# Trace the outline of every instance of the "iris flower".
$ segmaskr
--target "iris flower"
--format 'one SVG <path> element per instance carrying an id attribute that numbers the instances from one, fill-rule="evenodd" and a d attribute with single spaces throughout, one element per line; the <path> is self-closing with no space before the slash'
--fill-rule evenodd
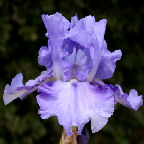
<path id="1" fill-rule="evenodd" d="M 7 104 L 17 98 L 23 99 L 27 95 L 35 91 L 39 93 L 36 98 L 40 108 L 38 112 L 40 114 L 42 119 L 47 119 L 52 116 L 57 116 L 59 124 L 63 126 L 68 136 L 73 135 L 72 128 L 75 125 L 78 129 L 78 134 L 80 135 L 85 124 L 91 121 L 91 128 L 93 133 L 97 132 L 103 128 L 107 123 L 109 118 L 113 114 L 116 103 L 119 103 L 136 111 L 143 103 L 142 95 L 138 96 L 137 90 L 132 89 L 128 94 L 123 92 L 122 89 L 119 85 L 106 84 L 102 81 L 112 77 L 116 67 L 116 61 L 121 59 L 122 54 L 121 50 L 115 50 L 114 52 L 110 52 L 107 48 L 107 44 L 104 38 L 107 20 L 105 18 L 97 22 L 93 16 L 87 16 L 79 20 L 77 16 L 72 17 L 70 22 L 58 12 L 52 15 L 42 15 L 42 19 L 47 30 L 46 35 L 48 39 L 48 46 L 42 46 L 39 51 L 38 62 L 40 65 L 45 66 L 46 70 L 42 72 L 40 76 L 33 80 L 29 80 L 24 86 L 23 81 L 23 77 L 21 73 L 16 75 L 12 80 L 11 85 L 7 84 L 4 91 L 3 99 L 5 104 Z"/>

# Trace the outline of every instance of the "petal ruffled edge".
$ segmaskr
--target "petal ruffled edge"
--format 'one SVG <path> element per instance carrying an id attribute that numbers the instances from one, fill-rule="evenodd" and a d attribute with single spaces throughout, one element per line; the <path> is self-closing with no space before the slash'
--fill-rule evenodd
<path id="1" fill-rule="evenodd" d="M 42 46 L 39 51 L 38 62 L 39 64 L 45 66 L 47 68 L 51 67 L 52 65 L 52 57 L 51 50 L 50 46 L 49 48 L 45 46 Z"/>
<path id="2" fill-rule="evenodd" d="M 91 120 L 91 124 L 92 132 L 96 132 L 103 128 L 106 124 L 108 120 L 109 117 L 113 114 L 114 108 L 114 100 L 113 91 L 108 87 L 101 87 L 92 85 L 88 82 L 78 82 L 75 80 L 70 81 L 72 82 L 68 82 L 56 81 L 50 85 L 46 83 L 42 86 L 39 86 L 38 90 L 40 93 L 37 97 L 37 101 L 40 107 L 40 109 L 38 113 L 41 114 L 41 118 L 43 119 L 47 119 L 52 116 L 57 116 L 59 124 L 63 126 L 64 127 L 67 134 L 68 135 L 72 135 L 72 126 L 77 126 L 78 128 L 78 134 L 81 134 L 81 132 L 85 124 L 89 122 L 89 120 Z"/>
<path id="3" fill-rule="evenodd" d="M 102 55 L 100 61 L 97 72 L 96 73 L 96 77 L 98 77 L 100 79 L 108 79 L 112 77 L 116 67 L 116 61 L 121 59 L 122 54 L 121 50 L 116 50 L 113 52 L 108 51 L 106 42 L 104 42 Z"/>
<path id="4" fill-rule="evenodd" d="M 122 89 L 119 85 L 115 85 L 117 86 L 113 89 L 115 89 L 115 98 L 117 102 L 123 105 L 136 111 L 140 108 L 139 107 L 143 105 L 143 101 L 142 97 L 143 97 L 142 95 L 138 95 L 138 93 L 135 89 L 131 89 L 129 93 L 129 95 L 125 93 L 123 93 Z"/>
<path id="5" fill-rule="evenodd" d="M 70 27 L 70 22 L 61 14 L 57 12 L 55 14 L 51 15 L 46 14 L 46 15 L 44 14 L 41 16 L 45 26 L 47 30 L 46 36 L 50 38 L 53 38 L 64 37 L 66 33 L 67 32 L 69 27 Z"/>
<path id="6" fill-rule="evenodd" d="M 15 99 L 19 97 L 21 100 L 27 95 L 31 93 L 36 90 L 38 85 L 42 85 L 46 80 L 47 82 L 50 77 L 51 76 L 47 75 L 47 72 L 42 72 L 40 76 L 34 80 L 30 80 L 26 82 L 25 87 L 23 84 L 23 77 L 22 73 L 17 74 L 12 80 L 11 85 L 7 84 L 5 87 L 3 97 L 4 104 L 6 105 L 13 101 Z"/>
<path id="7" fill-rule="evenodd" d="M 88 81 L 92 81 L 94 78 L 96 74 L 100 60 L 102 53 L 102 48 L 104 41 L 104 37 L 106 26 L 106 19 L 103 19 L 97 22 L 95 20 L 94 16 L 91 16 L 91 15 L 84 18 L 83 18 L 76 22 L 76 25 L 72 28 L 70 30 L 67 36 L 67 38 L 68 38 L 73 41 L 76 42 L 82 46 L 88 49 L 91 54 L 91 59 L 92 61 L 89 67 L 87 78 Z"/>

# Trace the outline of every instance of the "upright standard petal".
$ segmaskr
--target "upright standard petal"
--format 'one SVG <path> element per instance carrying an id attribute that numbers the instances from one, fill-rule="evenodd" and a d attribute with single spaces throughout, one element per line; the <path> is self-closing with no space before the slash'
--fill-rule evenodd
<path id="1" fill-rule="evenodd" d="M 21 99 L 22 99 L 27 95 L 31 93 L 36 90 L 37 90 L 37 86 L 42 84 L 43 82 L 47 81 L 50 76 L 46 74 L 48 73 L 46 72 L 42 72 L 42 73 L 39 77 L 34 80 L 30 80 L 27 82 L 26 83 L 24 87 L 23 82 L 23 75 L 20 73 L 15 76 L 12 80 L 11 85 L 7 84 L 5 87 L 3 98 L 5 105 L 9 104 L 11 102 L 15 99 L 19 97 Z"/>
<path id="2" fill-rule="evenodd" d="M 70 26 L 70 22 L 64 17 L 59 13 L 58 12 L 54 14 L 49 16 L 49 15 L 42 14 L 44 15 L 42 15 L 42 19 L 44 23 L 47 30 L 47 32 L 46 36 L 50 38 L 64 37 L 66 32 L 67 32 Z"/>
<path id="3" fill-rule="evenodd" d="M 104 35 L 105 33 L 107 20 L 105 19 L 103 19 L 95 23 L 94 28 L 94 33 L 98 40 L 99 47 L 103 48 L 101 47 L 103 47 L 104 39 Z"/>
<path id="4" fill-rule="evenodd" d="M 74 27 L 70 29 L 69 33 L 67 35 L 68 38 L 73 41 L 84 47 L 88 47 L 89 44 L 91 44 L 91 41 L 89 41 L 94 33 L 95 19 L 93 16 L 87 16 L 87 17 L 80 19 Z"/>
<path id="5" fill-rule="evenodd" d="M 92 132 L 96 132 L 103 128 L 106 124 L 108 120 L 108 118 L 112 115 L 114 108 L 114 100 L 113 91 L 108 87 L 104 87 L 96 85 L 92 85 L 88 82 L 77 82 L 77 80 L 72 80 L 69 82 L 56 81 L 52 84 L 46 83 L 38 88 L 38 90 L 40 93 L 37 97 L 37 101 L 40 107 L 39 114 L 41 114 L 41 119 L 46 119 L 52 116 L 57 116 L 59 123 L 60 124 L 64 127 L 67 134 L 68 135 L 72 135 L 72 126 L 77 126 L 78 128 L 78 135 L 79 133 L 80 135 L 84 125 L 90 121 L 88 120 L 91 120 L 91 124 Z"/>
<path id="6" fill-rule="evenodd" d="M 108 51 L 106 42 L 104 42 L 102 54 L 98 68 L 96 75 L 96 77 L 98 77 L 100 79 L 107 79 L 112 77 L 115 70 L 116 65 L 116 61 L 121 59 L 122 54 L 121 50 L 115 50 L 115 51 L 111 53 L 112 52 Z"/>
<path id="7" fill-rule="evenodd" d="M 48 42 L 49 46 L 50 48 L 51 46 L 52 59 L 53 65 L 52 69 L 53 67 L 54 76 L 58 79 L 62 80 L 63 78 L 63 72 L 61 62 L 61 55 L 63 55 L 62 50 L 62 45 L 63 41 L 66 36 L 67 32 L 68 34 L 68 30 L 70 27 L 70 22 L 64 17 L 59 13 L 55 13 L 55 14 L 48 16 L 50 15 L 44 15 L 43 13 L 42 18 L 44 23 L 47 30 L 47 32 L 46 36 L 50 38 Z"/>
<path id="8" fill-rule="evenodd" d="M 120 59 L 121 51 L 115 51 L 114 53 L 110 53 L 107 49 L 105 45 L 104 37 L 106 25 L 107 20 L 103 19 L 97 22 L 93 16 L 88 16 L 79 20 L 78 20 L 77 16 L 72 17 L 71 24 L 59 13 L 56 13 L 50 16 L 48 15 L 41 15 L 48 32 L 47 34 L 50 39 L 49 40 L 48 44 L 51 49 L 51 54 L 53 66 L 53 71 L 56 79 L 61 80 L 67 81 L 72 78 L 76 78 L 80 81 L 86 81 L 84 80 L 92 81 L 96 74 L 100 79 L 104 78 L 105 79 L 111 77 L 113 73 L 115 68 L 115 64 L 116 60 Z M 43 47 L 40 51 L 39 59 L 39 63 L 43 65 L 47 65 L 51 61 L 47 62 L 50 56 L 47 49 Z M 45 52 L 43 56 L 42 52 Z M 105 62 L 109 61 L 108 64 Z"/>
<path id="9" fill-rule="evenodd" d="M 137 111 L 139 107 L 143 105 L 143 102 L 142 95 L 138 96 L 138 94 L 136 90 L 132 89 L 130 90 L 129 95 L 125 93 L 124 94 L 120 86 L 118 85 L 116 85 L 115 89 L 114 87 L 115 94 L 115 98 L 117 102 L 123 105 L 136 111 Z"/>
<path id="10" fill-rule="evenodd" d="M 87 49 L 87 50 L 90 54 L 91 58 L 91 63 L 87 64 L 88 73 L 87 76 L 86 75 L 88 81 L 92 81 L 94 78 L 96 74 L 99 64 L 102 53 L 102 48 L 104 41 L 104 36 L 106 24 L 106 20 L 104 19 L 98 22 L 96 22 L 94 17 L 92 16 L 88 16 L 84 18 L 79 20 L 76 25 L 75 27 L 71 28 L 68 34 L 68 38 L 73 41 L 77 43 L 83 47 Z M 84 69 L 83 67 L 82 69 Z"/>

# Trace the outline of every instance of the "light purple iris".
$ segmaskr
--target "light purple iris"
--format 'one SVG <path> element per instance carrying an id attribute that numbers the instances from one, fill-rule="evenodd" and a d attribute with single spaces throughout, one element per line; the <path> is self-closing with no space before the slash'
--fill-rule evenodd
<path id="1" fill-rule="evenodd" d="M 80 135 L 83 128 L 85 124 L 91 120 L 91 126 L 92 132 L 96 132 L 100 130 L 105 126 L 108 121 L 108 118 L 113 114 L 115 105 L 117 102 L 131 109 L 136 110 L 143 104 L 142 95 L 138 96 L 137 90 L 131 89 L 129 95 L 124 93 L 119 85 L 114 86 L 110 84 L 106 84 L 101 80 L 107 79 L 112 77 L 115 70 L 116 65 L 116 61 L 121 59 L 121 50 L 115 50 L 114 52 L 110 52 L 107 48 L 107 44 L 104 38 L 107 20 L 103 19 L 97 22 L 93 16 L 88 16 L 79 20 L 78 20 L 77 16 L 72 17 L 70 22 L 64 17 L 60 13 L 56 13 L 52 15 L 42 15 L 43 21 L 47 30 L 46 37 L 48 37 L 48 47 L 44 46 L 40 48 L 38 59 L 39 64 L 45 66 L 48 72 L 43 72 L 39 77 L 34 80 L 28 81 L 24 86 L 22 82 L 22 74 L 18 74 L 12 81 L 11 85 L 6 85 L 4 93 L 4 101 L 6 105 L 13 100 L 18 97 L 22 98 L 26 95 L 38 89 L 39 94 L 37 97 L 37 101 L 40 107 L 39 113 L 42 119 L 47 119 L 52 116 L 57 116 L 59 124 L 63 126 L 67 134 L 68 135 L 72 135 L 72 126 L 78 127 L 78 134 Z M 49 78 L 53 78 L 56 80 L 53 81 Z"/>

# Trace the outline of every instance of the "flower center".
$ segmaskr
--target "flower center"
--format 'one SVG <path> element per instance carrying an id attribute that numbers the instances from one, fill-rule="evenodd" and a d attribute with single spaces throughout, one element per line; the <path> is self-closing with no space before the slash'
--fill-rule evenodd
<path id="1" fill-rule="evenodd" d="M 90 58 L 90 54 L 88 50 L 88 49 L 82 46 L 76 42 L 73 41 L 68 38 L 69 39 L 66 39 L 64 40 L 62 48 L 65 52 L 65 56 L 63 57 L 64 59 L 65 60 L 70 63 L 74 65 L 81 65 L 79 66 L 83 65 L 87 65 L 90 61 L 91 57 Z"/>
<path id="2" fill-rule="evenodd" d="M 79 43 L 75 42 L 68 38 L 64 40 L 62 47 L 62 53 L 63 53 L 62 57 L 63 65 L 64 63 L 63 67 L 65 71 L 65 74 L 70 75 L 69 80 L 72 79 L 76 79 L 80 81 L 84 81 L 86 78 L 87 73 L 89 66 L 89 65 L 91 62 L 91 57 L 89 49 L 80 45 Z"/>

